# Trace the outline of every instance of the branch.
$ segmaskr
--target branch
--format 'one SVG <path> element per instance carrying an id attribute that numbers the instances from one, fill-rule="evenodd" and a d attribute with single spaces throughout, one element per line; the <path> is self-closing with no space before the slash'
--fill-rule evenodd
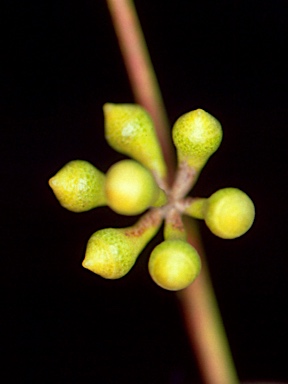
<path id="1" fill-rule="evenodd" d="M 172 173 L 175 167 L 175 155 L 171 138 L 170 127 L 159 86 L 153 67 L 144 37 L 133 2 L 128 0 L 107 0 L 108 7 L 110 12 L 117 37 L 132 89 L 136 102 L 144 107 L 150 114 L 155 124 L 157 135 L 163 151 L 164 158 L 170 170 L 170 181 L 172 181 Z"/>
<path id="2" fill-rule="evenodd" d="M 187 220 L 188 238 L 190 243 L 196 247 L 202 259 L 203 268 L 201 274 L 191 286 L 177 294 L 183 307 L 183 312 L 189 336 L 195 352 L 203 379 L 206 384 L 235 384 L 239 383 L 237 376 L 215 296 L 206 263 L 203 248 L 194 220 Z M 169 180 L 173 181 L 175 165 L 175 154 L 171 138 L 168 120 L 161 94 L 135 8 L 132 0 L 107 0 L 108 5 L 127 71 L 136 102 L 146 108 L 154 120 L 158 137 L 163 150 L 164 157 L 171 173 Z"/>

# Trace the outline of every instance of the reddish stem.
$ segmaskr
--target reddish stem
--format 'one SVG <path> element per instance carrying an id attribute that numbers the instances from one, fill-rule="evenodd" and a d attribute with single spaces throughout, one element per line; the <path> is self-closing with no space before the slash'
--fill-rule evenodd
<path id="1" fill-rule="evenodd" d="M 173 172 L 175 165 L 174 156 L 175 158 L 170 132 L 170 127 L 157 79 L 153 67 L 144 37 L 133 1 L 125 0 L 107 0 L 113 23 L 127 71 L 136 102 L 144 107 L 150 114 L 155 124 L 157 133 L 163 152 L 166 163 L 172 165 Z M 170 173 L 170 181 L 173 177 Z"/>
<path id="2" fill-rule="evenodd" d="M 178 293 L 183 306 L 184 319 L 187 327 L 189 336 L 195 352 L 203 379 L 206 384 L 238 384 L 237 376 L 215 296 L 209 275 L 201 242 L 195 223 L 189 220 L 187 224 L 189 242 L 197 248 L 201 256 L 203 267 L 201 274 L 190 287 Z M 171 139 L 168 121 L 160 91 L 134 5 L 131 0 L 107 0 L 108 5 L 130 81 L 136 102 L 144 106 L 151 115 L 155 123 L 158 137 L 162 147 L 164 156 L 171 173 L 169 180 L 173 181 L 175 165 L 175 156 Z"/>

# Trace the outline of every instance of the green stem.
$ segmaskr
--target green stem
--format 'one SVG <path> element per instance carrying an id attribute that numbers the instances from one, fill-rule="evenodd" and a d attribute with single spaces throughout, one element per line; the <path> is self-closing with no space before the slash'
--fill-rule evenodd
<path id="1" fill-rule="evenodd" d="M 227 339 L 211 282 L 200 238 L 196 227 L 190 218 L 186 224 L 189 242 L 197 247 L 202 259 L 203 268 L 201 274 L 192 285 L 178 294 L 179 298 L 182 303 L 184 316 L 190 339 L 198 361 L 203 380 L 207 384 L 238 384 L 237 374 L 233 362 Z M 171 173 L 169 180 L 173 180 L 175 172 L 175 155 L 171 139 L 167 116 L 159 87 L 135 8 L 132 0 L 107 0 L 112 19 L 136 102 L 146 108 L 155 122 L 157 134 L 163 150 L 164 157 Z"/>
<path id="2" fill-rule="evenodd" d="M 184 213 L 189 216 L 199 219 L 205 219 L 205 209 L 207 205 L 207 198 L 190 198 L 188 197 L 185 201 Z"/>

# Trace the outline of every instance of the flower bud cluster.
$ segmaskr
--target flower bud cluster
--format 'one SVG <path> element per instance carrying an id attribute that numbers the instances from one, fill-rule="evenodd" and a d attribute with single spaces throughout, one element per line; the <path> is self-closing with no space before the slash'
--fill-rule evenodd
<path id="1" fill-rule="evenodd" d="M 167 168 L 151 117 L 141 106 L 133 104 L 113 104 L 107 102 L 104 106 L 105 128 L 105 137 L 110 146 L 119 152 L 131 158 L 112 165 L 105 174 L 86 161 L 76 160 L 69 162 L 49 180 L 49 185 L 62 206 L 74 212 L 82 212 L 106 205 L 119 214 L 132 216 L 145 213 L 133 226 L 125 228 L 108 228 L 97 231 L 90 238 L 87 245 L 83 266 L 93 272 L 107 279 L 117 279 L 127 274 L 136 262 L 138 256 L 159 230 L 164 221 L 164 239 L 151 253 L 148 265 L 149 272 L 153 280 L 162 288 L 173 291 L 185 288 L 195 280 L 201 269 L 201 261 L 196 249 L 187 242 L 182 216 L 186 215 L 198 219 L 203 219 L 213 234 L 225 239 L 237 238 L 248 231 L 254 221 L 255 211 L 253 202 L 245 193 L 236 188 L 225 188 L 217 191 L 208 198 L 186 197 L 187 193 L 192 189 L 203 167 L 211 156 L 218 148 L 222 139 L 221 123 L 201 108 L 182 115 L 174 124 L 172 134 L 177 153 L 178 167 L 173 185 L 169 187 L 167 181 Z"/>

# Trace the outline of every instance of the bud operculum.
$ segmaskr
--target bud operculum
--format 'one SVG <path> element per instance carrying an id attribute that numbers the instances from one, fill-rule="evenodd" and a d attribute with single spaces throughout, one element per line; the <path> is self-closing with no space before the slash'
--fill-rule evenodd
<path id="1" fill-rule="evenodd" d="M 194 281 L 200 272 L 201 268 L 201 261 L 195 248 L 185 241 L 177 239 L 179 240 L 166 240 L 155 247 L 150 256 L 148 267 L 150 275 L 156 284 L 165 289 L 173 291 L 184 289 Z"/>
<path id="2" fill-rule="evenodd" d="M 213 233 L 221 238 L 232 239 L 241 236 L 249 230 L 253 223 L 255 216 L 255 208 L 253 202 L 247 194 L 236 188 L 225 188 L 219 190 L 209 197 L 204 218 L 206 224 Z"/>
<path id="3" fill-rule="evenodd" d="M 136 215 L 142 213 L 150 207 L 159 204 L 164 203 L 165 195 L 160 189 L 152 175 L 146 168 L 139 163 L 133 160 L 123 160 L 111 166 L 106 175 L 105 190 L 108 204 L 116 213 L 127 215 Z"/>
<path id="4" fill-rule="evenodd" d="M 63 207 L 74 212 L 83 212 L 101 206 L 106 205 L 106 197 L 104 189 L 105 175 L 91 164 L 89 162 L 82 160 L 74 160 L 65 165 L 49 180 L 49 184 L 58 200 Z"/>
<path id="5" fill-rule="evenodd" d="M 119 152 L 128 155 L 141 163 L 150 170 L 157 179 L 166 179 L 167 175 L 167 169 L 156 133 L 152 119 L 142 106 L 134 104 L 117 104 L 107 103 L 103 106 L 105 121 L 105 137 L 110 146 Z"/>
<path id="6" fill-rule="evenodd" d="M 221 125 L 218 120 L 208 113 L 201 109 L 197 109 L 181 116 L 174 125 L 172 130 L 173 140 L 177 150 L 178 161 L 179 165 L 183 162 L 194 168 L 199 172 L 203 167 L 209 158 L 218 148 L 222 139 L 222 130 Z"/>
<path id="7" fill-rule="evenodd" d="M 149 211 L 133 226 L 126 228 L 108 228 L 100 230 L 94 233 L 90 238 L 87 245 L 83 266 L 93 272 L 107 279 L 117 279 L 122 277 L 128 273 L 136 262 L 138 256 L 150 240 L 155 236 L 161 225 L 162 221 L 162 217 L 158 211 Z"/>

